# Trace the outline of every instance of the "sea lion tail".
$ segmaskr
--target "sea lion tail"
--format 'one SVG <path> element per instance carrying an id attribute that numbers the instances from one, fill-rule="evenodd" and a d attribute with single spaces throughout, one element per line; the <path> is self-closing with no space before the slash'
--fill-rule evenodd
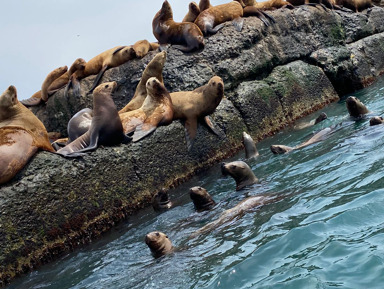
<path id="1" fill-rule="evenodd" d="M 24 100 L 20 100 L 21 103 L 26 106 L 36 106 L 40 104 L 42 100 L 41 98 L 35 97 L 31 97 L 29 98 Z"/>

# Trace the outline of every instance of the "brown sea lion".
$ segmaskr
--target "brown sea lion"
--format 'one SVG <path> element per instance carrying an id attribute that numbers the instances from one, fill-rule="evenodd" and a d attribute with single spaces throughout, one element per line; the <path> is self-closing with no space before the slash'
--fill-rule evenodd
<path id="1" fill-rule="evenodd" d="M 192 200 L 197 211 L 209 210 L 216 205 L 216 203 L 211 196 L 207 191 L 207 190 L 199 186 L 196 186 L 189 189 L 190 197 Z"/>
<path id="2" fill-rule="evenodd" d="M 116 106 L 112 98 L 112 94 L 117 85 L 116 82 L 108 82 L 100 85 L 93 91 L 93 116 L 90 128 L 87 132 L 64 147 L 58 150 L 57 153 L 66 157 L 75 157 L 83 155 L 84 152 L 96 149 L 100 145 L 105 145 L 110 146 L 129 142 L 131 139 L 124 134 L 120 118 L 117 111 Z"/>
<path id="3" fill-rule="evenodd" d="M 157 43 L 151 43 L 147 40 L 143 39 L 145 40 L 140 40 L 138 41 L 132 46 L 134 51 L 137 58 L 142 58 L 146 55 L 147 55 L 149 51 L 155 50 L 159 48 L 159 44 Z"/>
<path id="4" fill-rule="evenodd" d="M 360 100 L 353 96 L 349 96 L 346 100 L 346 106 L 350 116 L 357 118 L 362 117 L 363 115 L 368 113 L 369 111 L 367 108 Z"/>
<path id="5" fill-rule="evenodd" d="M 182 22 L 178 23 L 173 20 L 173 14 L 172 9 L 170 5 L 167 0 L 165 0 L 161 9 L 157 13 L 153 19 L 152 25 L 153 33 L 160 45 L 171 44 L 176 48 L 184 52 L 190 52 L 195 50 L 204 49 L 204 38 L 202 33 L 198 27 L 194 23 L 186 22 Z"/>
<path id="6" fill-rule="evenodd" d="M 243 24 L 243 8 L 239 2 L 233 1 L 232 2 L 211 7 L 201 12 L 197 18 L 196 17 L 195 23 L 200 29 L 203 34 L 207 35 L 208 33 L 213 34 L 220 30 L 220 29 L 224 27 L 224 22 L 232 21 L 237 31 L 241 31 Z"/>
<path id="7" fill-rule="evenodd" d="M 334 132 L 335 127 L 330 127 L 323 129 L 317 133 L 307 141 L 295 147 L 291 147 L 283 145 L 272 145 L 270 148 L 273 154 L 283 154 L 292 151 L 292 150 L 302 148 L 311 144 L 321 141 L 325 140 L 330 134 Z"/>
<path id="8" fill-rule="evenodd" d="M 375 116 L 376 117 L 372 117 L 370 120 L 370 126 L 372 126 L 382 124 L 384 123 L 384 121 L 383 117 Z"/>
<path id="9" fill-rule="evenodd" d="M 236 190 L 240 190 L 247 186 L 254 185 L 252 184 L 258 183 L 258 179 L 257 178 L 254 174 L 251 169 L 245 162 L 241 161 L 234 161 L 232 162 L 226 163 L 222 163 L 221 166 L 221 170 L 223 175 L 229 175 L 235 180 L 236 184 Z"/>
<path id="10" fill-rule="evenodd" d="M 153 207 L 155 211 L 162 211 L 170 209 L 172 207 L 172 203 L 169 198 L 168 192 L 163 188 L 152 197 L 152 201 L 151 202 Z"/>
<path id="11" fill-rule="evenodd" d="M 188 12 L 183 19 L 182 22 L 191 22 L 193 23 L 196 19 L 197 17 L 200 13 L 200 9 L 196 2 L 190 2 L 188 8 Z"/>
<path id="12" fill-rule="evenodd" d="M 210 2 L 210 0 L 200 0 L 199 3 L 199 8 L 200 12 L 201 12 L 208 9 L 209 8 L 213 7 Z"/>
<path id="13" fill-rule="evenodd" d="M 163 79 L 162 75 L 163 69 L 166 59 L 167 54 L 165 50 L 155 55 L 155 56 L 149 63 L 144 70 L 140 81 L 136 88 L 134 95 L 131 100 L 124 108 L 119 111 L 119 114 L 130 111 L 135 110 L 141 107 L 147 95 L 147 91 L 146 84 L 149 78 L 156 77 L 159 81 L 163 83 Z"/>
<path id="14" fill-rule="evenodd" d="M 360 12 L 366 9 L 373 7 L 372 1 L 370 0 L 335 0 L 337 5 L 344 7 L 353 11 L 354 12 Z"/>
<path id="15" fill-rule="evenodd" d="M 326 119 L 327 119 L 327 114 L 323 112 L 321 112 L 317 118 L 308 122 L 304 123 L 300 123 L 293 128 L 297 129 L 301 129 L 309 127 L 317 124 L 321 122 Z"/>
<path id="16" fill-rule="evenodd" d="M 169 93 L 163 84 L 155 77 L 151 77 L 146 83 L 147 95 L 141 107 L 135 110 L 119 114 L 125 134 L 129 134 L 134 131 L 133 142 L 138 141 L 153 132 L 159 126 L 171 124 L 173 117 L 173 108 L 171 98 Z"/>
<path id="17" fill-rule="evenodd" d="M 68 69 L 67 66 L 65 66 L 57 68 L 48 74 L 42 85 L 41 90 L 41 99 L 46 102 L 48 99 L 49 95 L 48 90 L 50 86 L 54 81 L 67 72 Z"/>
<path id="18" fill-rule="evenodd" d="M 256 145 L 254 141 L 250 135 L 248 133 L 244 132 L 243 133 L 243 137 L 242 142 L 245 149 L 245 158 L 248 159 L 253 158 L 259 156 L 259 153 L 256 147 Z"/>
<path id="19" fill-rule="evenodd" d="M 0 95 L 0 181 L 0 185 L 12 179 L 28 162 L 31 157 L 39 150 L 44 150 L 53 152 L 54 150 L 50 143 L 47 132 L 44 126 L 41 122 L 31 111 L 18 101 L 17 96 L 17 91 L 14 86 L 10 86 Z"/>
<path id="20" fill-rule="evenodd" d="M 217 76 L 213 76 L 207 84 L 192 91 L 186 91 L 174 92 L 170 94 L 173 106 L 174 113 L 173 118 L 175 120 L 185 120 L 185 133 L 188 150 L 190 150 L 193 144 L 193 142 L 196 136 L 198 123 L 206 125 L 214 134 L 221 135 L 213 126 L 208 116 L 213 113 L 216 108 L 219 104 L 224 95 L 224 84 L 221 78 Z"/>
<path id="21" fill-rule="evenodd" d="M 145 238 L 145 242 L 150 249 L 152 253 L 152 255 L 156 258 L 158 258 L 166 254 L 172 253 L 173 251 L 173 247 L 172 243 L 168 237 L 168 236 L 161 232 L 157 231 L 149 233 L 148 233 Z"/>

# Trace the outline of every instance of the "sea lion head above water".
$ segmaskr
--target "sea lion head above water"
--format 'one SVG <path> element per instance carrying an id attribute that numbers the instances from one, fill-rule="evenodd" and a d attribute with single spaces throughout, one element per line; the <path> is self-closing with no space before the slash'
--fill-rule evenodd
<path id="1" fill-rule="evenodd" d="M 204 210 L 208 210 L 212 208 L 216 203 L 211 196 L 207 191 L 207 190 L 199 186 L 196 186 L 189 189 L 190 197 L 192 200 L 194 204 L 196 210 L 200 211 Z"/>
<path id="2" fill-rule="evenodd" d="M 257 183 L 258 181 L 257 177 L 254 174 L 251 169 L 245 162 L 241 161 L 232 161 L 234 162 L 226 163 L 222 163 L 221 166 L 221 170 L 223 175 L 230 175 L 236 182 L 236 190 L 240 190 L 247 186 Z"/>
<path id="3" fill-rule="evenodd" d="M 369 112 L 369 111 L 367 108 L 360 100 L 353 96 L 349 96 L 346 101 L 346 105 L 350 116 L 358 118 L 365 114 Z"/>
<path id="4" fill-rule="evenodd" d="M 271 148 L 272 153 L 277 154 L 284 154 L 293 150 L 293 148 L 288 146 L 282 145 L 271 145 L 270 150 Z"/>
<path id="5" fill-rule="evenodd" d="M 163 233 L 158 231 L 154 231 L 147 234 L 145 238 L 145 242 L 150 249 L 152 253 L 155 258 L 158 258 L 173 251 L 173 247 L 171 242 L 167 235 Z"/>
<path id="6" fill-rule="evenodd" d="M 258 150 L 257 150 L 255 142 L 249 134 L 245 132 L 243 132 L 243 137 L 242 142 L 245 149 L 245 158 L 247 159 L 257 157 L 259 154 Z"/>
<path id="7" fill-rule="evenodd" d="M 382 124 L 384 123 L 384 121 L 383 117 L 375 116 L 376 117 L 372 117 L 370 120 L 370 126 L 372 126 Z"/>
<path id="8" fill-rule="evenodd" d="M 152 198 L 152 205 L 155 211 L 160 211 L 169 209 L 172 205 L 172 203 L 169 198 L 169 196 L 166 190 L 165 189 L 161 189 L 160 191 L 155 194 Z"/>

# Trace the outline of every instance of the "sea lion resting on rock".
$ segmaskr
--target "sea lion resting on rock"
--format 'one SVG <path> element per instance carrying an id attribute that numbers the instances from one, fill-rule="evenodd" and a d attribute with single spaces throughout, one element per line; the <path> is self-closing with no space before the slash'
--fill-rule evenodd
<path id="1" fill-rule="evenodd" d="M 221 166 L 221 170 L 223 175 L 229 175 L 235 180 L 236 184 L 236 189 L 237 191 L 242 189 L 247 186 L 254 185 L 252 184 L 258 183 L 258 179 L 257 178 L 254 174 L 251 169 L 245 162 L 241 161 L 232 161 L 234 162 L 226 163 L 222 163 Z"/>
<path id="2" fill-rule="evenodd" d="M 200 0 L 199 2 L 199 6 L 200 12 L 202 12 L 207 9 L 213 7 L 210 3 L 210 0 Z"/>
<path id="3" fill-rule="evenodd" d="M 185 120 L 185 132 L 188 150 L 190 150 L 193 144 L 193 142 L 196 136 L 198 122 L 205 124 L 211 131 L 217 135 L 221 135 L 213 126 L 208 116 L 209 114 L 213 113 L 216 108 L 219 104 L 224 95 L 224 84 L 221 78 L 217 76 L 213 76 L 206 85 L 200 87 L 192 91 L 186 91 L 174 92 L 170 94 L 173 106 L 173 113 L 174 111 L 173 119 Z"/>
<path id="4" fill-rule="evenodd" d="M 145 238 L 145 242 L 150 249 L 152 253 L 155 258 L 158 258 L 166 254 L 173 252 L 173 247 L 172 243 L 168 237 L 168 236 L 161 232 L 157 231 L 149 233 L 148 233 Z"/>
<path id="5" fill-rule="evenodd" d="M 142 58 L 146 55 L 147 55 L 149 51 L 151 51 L 155 50 L 159 48 L 159 44 L 154 42 L 150 43 L 149 41 L 144 39 L 145 40 L 140 40 L 135 43 L 132 47 L 137 58 Z"/>
<path id="6" fill-rule="evenodd" d="M 283 154 L 291 151 L 297 149 L 302 148 L 311 144 L 321 141 L 325 140 L 330 134 L 334 132 L 334 128 L 333 127 L 329 127 L 324 129 L 323 129 L 317 133 L 307 141 L 295 147 L 291 147 L 283 145 L 272 145 L 270 148 L 273 154 Z"/>
<path id="7" fill-rule="evenodd" d="M 359 118 L 368 113 L 369 111 L 367 108 L 360 100 L 353 96 L 349 96 L 346 100 L 346 106 L 349 113 L 351 117 Z"/>
<path id="8" fill-rule="evenodd" d="M 138 141 L 156 130 L 157 126 L 167 125 L 171 123 L 173 118 L 173 108 L 169 92 L 167 90 L 164 85 L 156 77 L 152 77 L 146 82 L 147 95 L 141 107 L 135 110 L 119 114 L 125 134 L 129 134 L 134 131 L 133 142 Z"/>
<path id="9" fill-rule="evenodd" d="M 243 133 L 243 137 L 242 142 L 245 149 L 245 158 L 248 159 L 253 158 L 259 156 L 259 153 L 256 147 L 256 145 L 254 141 L 250 135 L 248 133 L 244 132 Z"/>
<path id="10" fill-rule="evenodd" d="M 172 206 L 173 205 L 169 198 L 169 196 L 166 190 L 164 189 L 162 189 L 154 195 L 151 202 L 153 207 L 155 211 L 162 211 L 170 209 Z"/>
<path id="11" fill-rule="evenodd" d="M 156 77 L 162 84 L 163 82 L 162 72 L 166 59 L 166 55 L 167 55 L 166 51 L 163 51 L 157 54 L 156 54 L 154 58 L 150 61 L 144 70 L 141 78 L 139 83 L 136 88 L 134 95 L 131 100 L 124 108 L 119 111 L 119 114 L 135 110 L 141 107 L 147 95 L 147 90 L 146 86 L 148 79 L 152 77 Z"/>
<path id="12" fill-rule="evenodd" d="M 111 95 L 116 87 L 116 82 L 110 82 L 99 85 L 93 92 L 93 116 L 90 128 L 87 132 L 67 145 L 63 148 L 57 151 L 57 153 L 66 157 L 75 157 L 83 155 L 84 152 L 96 149 L 100 145 L 115 145 L 128 142 L 132 139 L 124 135 L 121 121 Z"/>
<path id="13" fill-rule="evenodd" d="M 199 14 L 200 14 L 200 9 L 196 2 L 190 2 L 188 8 L 188 12 L 183 19 L 182 22 L 190 22 L 194 23 L 194 22 Z"/>
<path id="14" fill-rule="evenodd" d="M 171 44 L 176 48 L 184 52 L 189 52 L 200 49 L 204 48 L 204 38 L 202 33 L 200 29 L 193 23 L 188 22 L 184 22 L 178 23 L 173 20 L 173 14 L 172 9 L 170 5 L 167 0 L 165 0 L 163 4 L 161 9 L 157 12 L 153 19 L 152 24 L 153 33 L 160 45 Z"/>
<path id="15" fill-rule="evenodd" d="M 0 185 L 10 180 L 27 164 L 29 160 L 39 149 L 54 152 L 54 150 L 50 143 L 46 129 L 39 119 L 28 109 L 17 100 L 17 91 L 14 86 L 10 86 L 0 95 L 0 181 Z"/>
<path id="16" fill-rule="evenodd" d="M 190 197 L 192 200 L 197 211 L 209 210 L 216 205 L 216 203 L 207 191 L 207 190 L 199 186 L 196 186 L 189 189 Z"/>

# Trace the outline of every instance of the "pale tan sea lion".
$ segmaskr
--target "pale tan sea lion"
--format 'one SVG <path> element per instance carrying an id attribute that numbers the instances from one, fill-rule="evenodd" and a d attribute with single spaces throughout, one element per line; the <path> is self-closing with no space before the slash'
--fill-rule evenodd
<path id="1" fill-rule="evenodd" d="M 85 152 L 96 149 L 100 145 L 105 145 L 110 146 L 128 142 L 132 140 L 123 133 L 123 129 L 120 118 L 117 111 L 116 106 L 112 98 L 112 94 L 117 85 L 116 82 L 110 82 L 99 85 L 93 92 L 93 116 L 90 128 L 87 132 L 64 147 L 58 150 L 57 153 L 66 157 L 75 157 L 82 156 L 84 151 Z"/>
<path id="2" fill-rule="evenodd" d="M 256 145 L 253 139 L 252 138 L 248 133 L 244 132 L 243 133 L 243 137 L 242 142 L 245 149 L 245 158 L 247 159 L 254 158 L 260 155 L 256 147 Z"/>
<path id="3" fill-rule="evenodd" d="M 188 150 L 190 150 L 193 144 L 193 142 L 196 136 L 198 123 L 201 123 L 205 125 L 215 134 L 220 135 L 216 129 L 213 126 L 208 116 L 213 113 L 223 97 L 224 97 L 224 84 L 221 78 L 217 76 L 213 76 L 206 85 L 200 87 L 192 91 L 186 91 L 174 92 L 170 94 L 173 106 L 174 113 L 173 120 L 185 120 L 185 133 Z"/>
<path id="4" fill-rule="evenodd" d="M 367 108 L 360 100 L 353 96 L 349 96 L 346 100 L 346 106 L 349 113 L 352 117 L 358 118 L 369 112 L 369 111 Z"/>
<path id="5" fill-rule="evenodd" d="M 236 1 L 232 1 L 232 2 L 211 7 L 201 12 L 194 22 L 199 27 L 201 31 L 204 35 L 211 34 L 215 33 L 224 27 L 224 23 L 228 21 L 232 21 L 237 31 L 241 31 L 243 24 L 243 8 L 240 3 Z"/>
<path id="6" fill-rule="evenodd" d="M 48 90 L 51 84 L 57 79 L 67 72 L 68 69 L 67 66 L 65 66 L 57 68 L 48 74 L 43 83 L 41 89 L 41 99 L 46 102 L 48 99 L 49 95 Z"/>
<path id="7" fill-rule="evenodd" d="M 258 179 L 257 178 L 254 174 L 251 169 L 245 162 L 241 161 L 234 161 L 232 162 L 226 163 L 222 163 L 221 166 L 221 170 L 223 175 L 229 175 L 235 180 L 236 184 L 236 190 L 240 190 L 248 186 L 258 183 Z"/>
<path id="8" fill-rule="evenodd" d="M 207 191 L 207 190 L 199 186 L 197 186 L 190 188 L 190 192 L 189 190 L 191 200 L 193 201 L 195 208 L 198 211 L 209 210 L 214 207 L 216 203 L 211 196 Z"/>
<path id="9" fill-rule="evenodd" d="M 167 54 L 165 50 L 155 55 L 155 56 L 149 63 L 144 70 L 140 81 L 136 88 L 134 95 L 131 100 L 124 108 L 119 111 L 119 114 L 130 111 L 135 110 L 141 107 L 147 95 L 146 82 L 147 84 L 148 79 L 152 77 L 156 77 L 163 84 L 163 79 L 162 75 L 163 69 L 166 59 Z"/>
<path id="10" fill-rule="evenodd" d="M 183 19 L 182 22 L 191 22 L 193 23 L 196 19 L 197 17 L 200 13 L 200 9 L 196 2 L 190 2 L 188 6 L 188 12 Z"/>
<path id="11" fill-rule="evenodd" d="M 46 129 L 39 119 L 28 109 L 17 100 L 17 89 L 13 86 L 11 86 L 0 95 L 0 181 L 0 185 L 12 179 L 28 162 L 33 155 L 39 150 L 44 150 L 53 152 L 54 150 L 50 143 Z"/>
<path id="12" fill-rule="evenodd" d="M 152 255 L 156 258 L 158 258 L 162 256 L 173 252 L 173 247 L 172 243 L 166 234 L 163 233 L 158 231 L 148 233 L 145 238 L 145 242 L 150 249 L 152 253 Z"/>
<path id="13" fill-rule="evenodd" d="M 152 199 L 151 204 L 155 211 L 162 211 L 170 209 L 172 207 L 172 203 L 169 198 L 168 192 L 163 188 L 152 197 Z"/>
<path id="14" fill-rule="evenodd" d="M 194 23 L 186 22 L 175 22 L 173 19 L 173 14 L 172 9 L 170 5 L 167 0 L 165 0 L 163 4 L 161 9 L 157 13 L 153 19 L 152 25 L 153 33 L 160 45 L 171 44 L 176 48 L 184 52 L 190 52 L 195 50 L 204 49 L 204 38 L 202 33 L 198 27 Z"/>
<path id="15" fill-rule="evenodd" d="M 159 126 L 171 124 L 173 117 L 173 108 L 171 98 L 169 93 L 163 84 L 155 77 L 151 77 L 146 82 L 147 95 L 141 107 L 135 110 L 119 114 L 123 127 L 125 135 L 134 132 L 132 137 L 133 142 L 138 141 L 153 132 Z"/>
<path id="16" fill-rule="evenodd" d="M 143 39 L 145 40 L 140 40 L 133 44 L 133 49 L 137 58 L 142 58 L 146 55 L 147 55 L 149 51 L 155 50 L 159 48 L 159 44 L 155 43 L 151 43 L 147 40 Z"/>

